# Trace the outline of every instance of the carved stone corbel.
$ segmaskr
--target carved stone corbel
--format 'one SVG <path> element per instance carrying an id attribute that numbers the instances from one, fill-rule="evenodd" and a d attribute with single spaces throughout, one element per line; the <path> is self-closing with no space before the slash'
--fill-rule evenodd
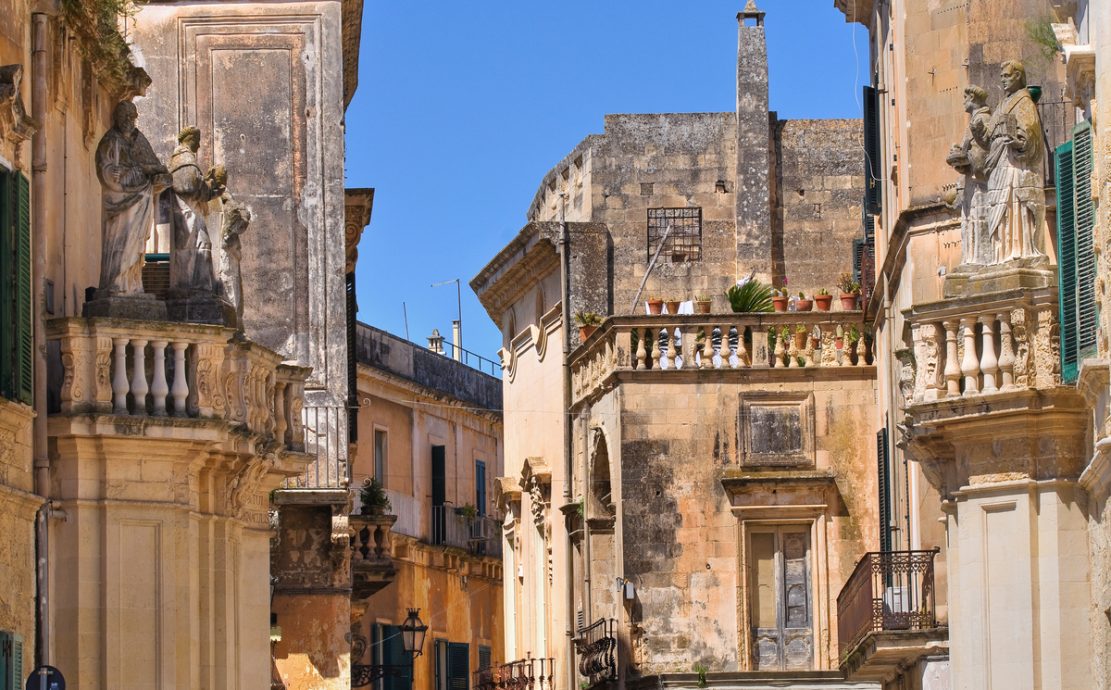
<path id="1" fill-rule="evenodd" d="M 0 136 L 14 143 L 17 147 L 32 136 L 40 125 L 27 113 L 22 99 L 21 84 L 23 73 L 23 68 L 21 64 L 0 65 Z"/>

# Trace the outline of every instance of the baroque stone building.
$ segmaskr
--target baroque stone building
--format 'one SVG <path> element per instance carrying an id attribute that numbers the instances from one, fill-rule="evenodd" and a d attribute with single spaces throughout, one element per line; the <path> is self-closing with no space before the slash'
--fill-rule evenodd
<path id="1" fill-rule="evenodd" d="M 869 442 L 876 432 L 875 369 L 856 301 L 831 312 L 731 313 L 724 291 L 749 276 L 792 291 L 832 290 L 862 239 L 862 128 L 859 120 L 782 120 L 769 110 L 764 14 L 751 1 L 738 18 L 737 109 L 730 113 L 608 115 L 603 133 L 587 137 L 542 180 L 523 229 L 470 283 L 504 336 L 505 475 L 498 479 L 504 526 L 505 664 L 495 664 L 478 679 L 479 687 L 507 687 L 521 676 L 551 687 L 729 686 L 858 687 L 839 671 L 837 597 L 859 557 L 877 544 L 877 488 Z M 645 299 L 655 296 L 678 302 L 711 296 L 710 313 L 645 315 Z M 571 316 L 587 311 L 605 317 L 597 331 L 573 333 Z"/>

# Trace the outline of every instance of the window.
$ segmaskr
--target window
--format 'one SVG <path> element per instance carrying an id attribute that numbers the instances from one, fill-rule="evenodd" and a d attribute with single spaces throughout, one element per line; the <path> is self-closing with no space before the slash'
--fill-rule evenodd
<path id="1" fill-rule="evenodd" d="M 400 667 L 404 669 L 400 674 L 387 674 L 382 681 L 382 690 L 412 690 L 412 657 L 404 650 L 400 626 L 386 625 L 381 627 L 381 654 L 382 664 Z"/>
<path id="2" fill-rule="evenodd" d="M 489 646 L 481 645 L 478 648 L 478 670 L 490 668 L 492 657 L 492 651 Z"/>
<path id="3" fill-rule="evenodd" d="M 810 540 L 808 527 L 801 525 L 761 528 L 750 535 L 749 548 L 750 613 L 753 665 L 756 670 L 809 670 L 813 664 L 813 635 L 811 601 Z"/>
<path id="4" fill-rule="evenodd" d="M 29 182 L 21 173 L 0 170 L 0 395 L 30 405 L 32 401 L 33 339 L 32 321 Z"/>
<path id="5" fill-rule="evenodd" d="M 863 88 L 863 115 L 865 159 L 865 193 L 864 206 L 866 214 L 880 214 L 882 210 L 882 166 L 880 146 L 879 97 L 878 91 L 869 85 Z"/>
<path id="6" fill-rule="evenodd" d="M 484 461 L 480 460 L 475 460 L 475 505 L 478 516 L 486 516 L 487 495 L 486 480 L 486 466 Z"/>
<path id="7" fill-rule="evenodd" d="M 660 261 L 679 263 L 683 262 L 700 261 L 702 253 L 701 210 L 700 206 L 690 208 L 648 208 L 647 250 L 649 263 L 659 253 Z"/>
<path id="8" fill-rule="evenodd" d="M 891 469 L 888 445 L 888 435 L 887 428 L 883 427 L 877 433 L 877 468 L 878 486 L 880 551 L 892 551 L 892 535 L 891 526 L 892 507 L 891 484 Z"/>
<path id="9" fill-rule="evenodd" d="M 435 690 L 468 690 L 470 678 L 469 665 L 469 645 L 465 643 L 453 643 L 443 639 L 437 639 L 434 646 L 435 650 L 434 666 L 435 670 Z"/>
<path id="10" fill-rule="evenodd" d="M 388 444 L 388 435 L 386 430 L 378 429 L 374 429 L 374 477 L 383 488 L 386 488 Z"/>
<path id="11" fill-rule="evenodd" d="M 1095 352 L 1097 319 L 1095 300 L 1095 285 L 1096 263 L 1093 248 L 1093 232 L 1095 213 L 1090 180 L 1093 169 L 1093 139 L 1090 123 L 1082 122 L 1073 129 L 1073 138 L 1056 149 L 1054 158 L 1056 172 L 1060 326 L 1060 352 L 1063 381 L 1076 381 L 1081 360 Z"/>

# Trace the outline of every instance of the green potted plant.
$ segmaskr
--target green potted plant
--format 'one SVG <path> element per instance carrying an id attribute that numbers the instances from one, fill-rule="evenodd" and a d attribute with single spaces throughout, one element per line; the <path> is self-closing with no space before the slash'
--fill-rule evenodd
<path id="1" fill-rule="evenodd" d="M 603 317 L 595 312 L 581 311 L 575 314 L 575 321 L 579 328 L 580 341 L 584 341 L 588 339 L 595 330 L 600 326 L 603 321 Z"/>
<path id="2" fill-rule="evenodd" d="M 772 298 L 773 307 L 775 312 L 786 312 L 789 299 L 788 295 L 785 289 L 776 289 Z"/>
<path id="3" fill-rule="evenodd" d="M 659 296 L 650 296 L 646 299 L 650 315 L 658 315 L 662 313 L 663 301 Z"/>
<path id="4" fill-rule="evenodd" d="M 477 508 L 472 504 L 468 503 L 455 509 L 456 514 L 472 521 L 477 515 Z"/>
<path id="5" fill-rule="evenodd" d="M 700 294 L 695 296 L 695 314 L 711 314 L 712 299 L 710 295 Z"/>
<path id="6" fill-rule="evenodd" d="M 803 324 L 799 324 L 795 326 L 794 337 L 794 344 L 797 350 L 801 351 L 805 349 L 808 330 L 807 326 Z"/>
<path id="7" fill-rule="evenodd" d="M 798 298 L 796 302 L 796 310 L 800 312 L 808 312 L 812 310 L 813 302 L 810 298 L 807 298 L 804 292 L 800 291 L 798 294 Z"/>
<path id="8" fill-rule="evenodd" d="M 828 290 L 824 288 L 821 288 L 815 293 L 814 298 L 815 305 L 818 311 L 829 312 L 831 309 L 832 296 Z"/>
<path id="9" fill-rule="evenodd" d="M 359 489 L 360 504 L 360 515 L 387 515 L 392 508 L 391 503 L 382 486 L 375 478 L 366 478 Z"/>
<path id="10" fill-rule="evenodd" d="M 666 304 L 668 314 L 673 315 L 678 314 L 679 308 L 682 301 L 669 296 L 665 301 L 665 306 Z"/>
<path id="11" fill-rule="evenodd" d="M 771 312 L 773 305 L 773 289 L 757 280 L 753 279 L 741 284 L 731 286 L 725 293 L 733 313 L 762 312 Z"/>
<path id="12" fill-rule="evenodd" d="M 856 356 L 856 346 L 858 341 L 860 340 L 861 334 L 855 325 L 851 325 L 845 335 L 845 341 L 850 359 L 851 362 L 855 362 Z"/>
<path id="13" fill-rule="evenodd" d="M 841 274 L 838 282 L 838 286 L 840 290 L 840 298 L 842 309 L 847 311 L 856 310 L 860 291 L 860 287 L 859 283 L 855 281 L 850 273 L 845 272 Z"/>

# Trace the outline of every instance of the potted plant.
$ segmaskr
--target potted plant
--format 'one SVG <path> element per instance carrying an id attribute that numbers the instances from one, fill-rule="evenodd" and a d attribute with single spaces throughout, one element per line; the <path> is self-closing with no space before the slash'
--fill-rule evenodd
<path id="1" fill-rule="evenodd" d="M 579 328 L 580 341 L 584 341 L 588 339 L 597 328 L 601 325 L 603 318 L 601 315 L 594 312 L 584 311 L 580 311 L 575 314 L 575 321 Z"/>
<path id="2" fill-rule="evenodd" d="M 662 313 L 663 301 L 659 296 L 649 296 L 647 300 L 649 314 L 654 315 L 658 315 Z"/>
<path id="3" fill-rule="evenodd" d="M 773 289 L 757 280 L 753 279 L 731 287 L 725 293 L 733 313 L 762 312 L 771 312 L 774 302 Z"/>
<path id="4" fill-rule="evenodd" d="M 802 312 L 807 312 L 811 311 L 813 304 L 812 300 L 806 297 L 804 292 L 800 291 L 798 294 L 798 298 L 796 302 L 796 310 Z"/>
<path id="5" fill-rule="evenodd" d="M 834 347 L 839 350 L 843 349 L 844 345 L 844 333 L 839 325 L 837 329 L 834 336 Z"/>
<path id="6" fill-rule="evenodd" d="M 797 350 L 801 351 L 805 349 L 808 330 L 807 326 L 803 324 L 799 324 L 795 327 L 794 336 L 794 344 Z"/>
<path id="7" fill-rule="evenodd" d="M 846 272 L 841 274 L 838 282 L 838 286 L 840 290 L 840 298 L 842 309 L 848 311 L 857 309 L 857 301 L 859 297 L 860 289 L 859 283 L 855 281 L 850 273 Z"/>
<path id="8" fill-rule="evenodd" d="M 679 308 L 682 301 L 670 297 L 665 300 L 667 311 L 669 315 L 673 315 L 678 314 Z"/>
<path id="9" fill-rule="evenodd" d="M 700 294 L 695 297 L 695 314 L 711 314 L 712 299 L 711 296 Z"/>
<path id="10" fill-rule="evenodd" d="M 786 312 L 789 299 L 785 289 L 778 289 L 773 291 L 772 301 L 773 307 L 775 312 Z"/>
<path id="11" fill-rule="evenodd" d="M 473 520 L 477 515 L 477 508 L 472 504 L 469 503 L 455 509 L 456 514 L 469 520 Z"/>
<path id="12" fill-rule="evenodd" d="M 832 296 L 827 289 L 821 288 L 815 293 L 814 298 L 815 305 L 818 311 L 829 312 L 831 309 Z"/>
<path id="13" fill-rule="evenodd" d="M 849 327 L 849 328 L 845 335 L 845 341 L 847 345 L 847 349 L 850 357 L 850 361 L 855 361 L 856 357 L 856 345 L 861 336 L 860 332 L 855 325 Z"/>
<path id="14" fill-rule="evenodd" d="M 383 487 L 375 478 L 367 478 L 362 484 L 359 491 L 360 503 L 360 515 L 379 515 L 388 514 L 392 507 Z"/>

